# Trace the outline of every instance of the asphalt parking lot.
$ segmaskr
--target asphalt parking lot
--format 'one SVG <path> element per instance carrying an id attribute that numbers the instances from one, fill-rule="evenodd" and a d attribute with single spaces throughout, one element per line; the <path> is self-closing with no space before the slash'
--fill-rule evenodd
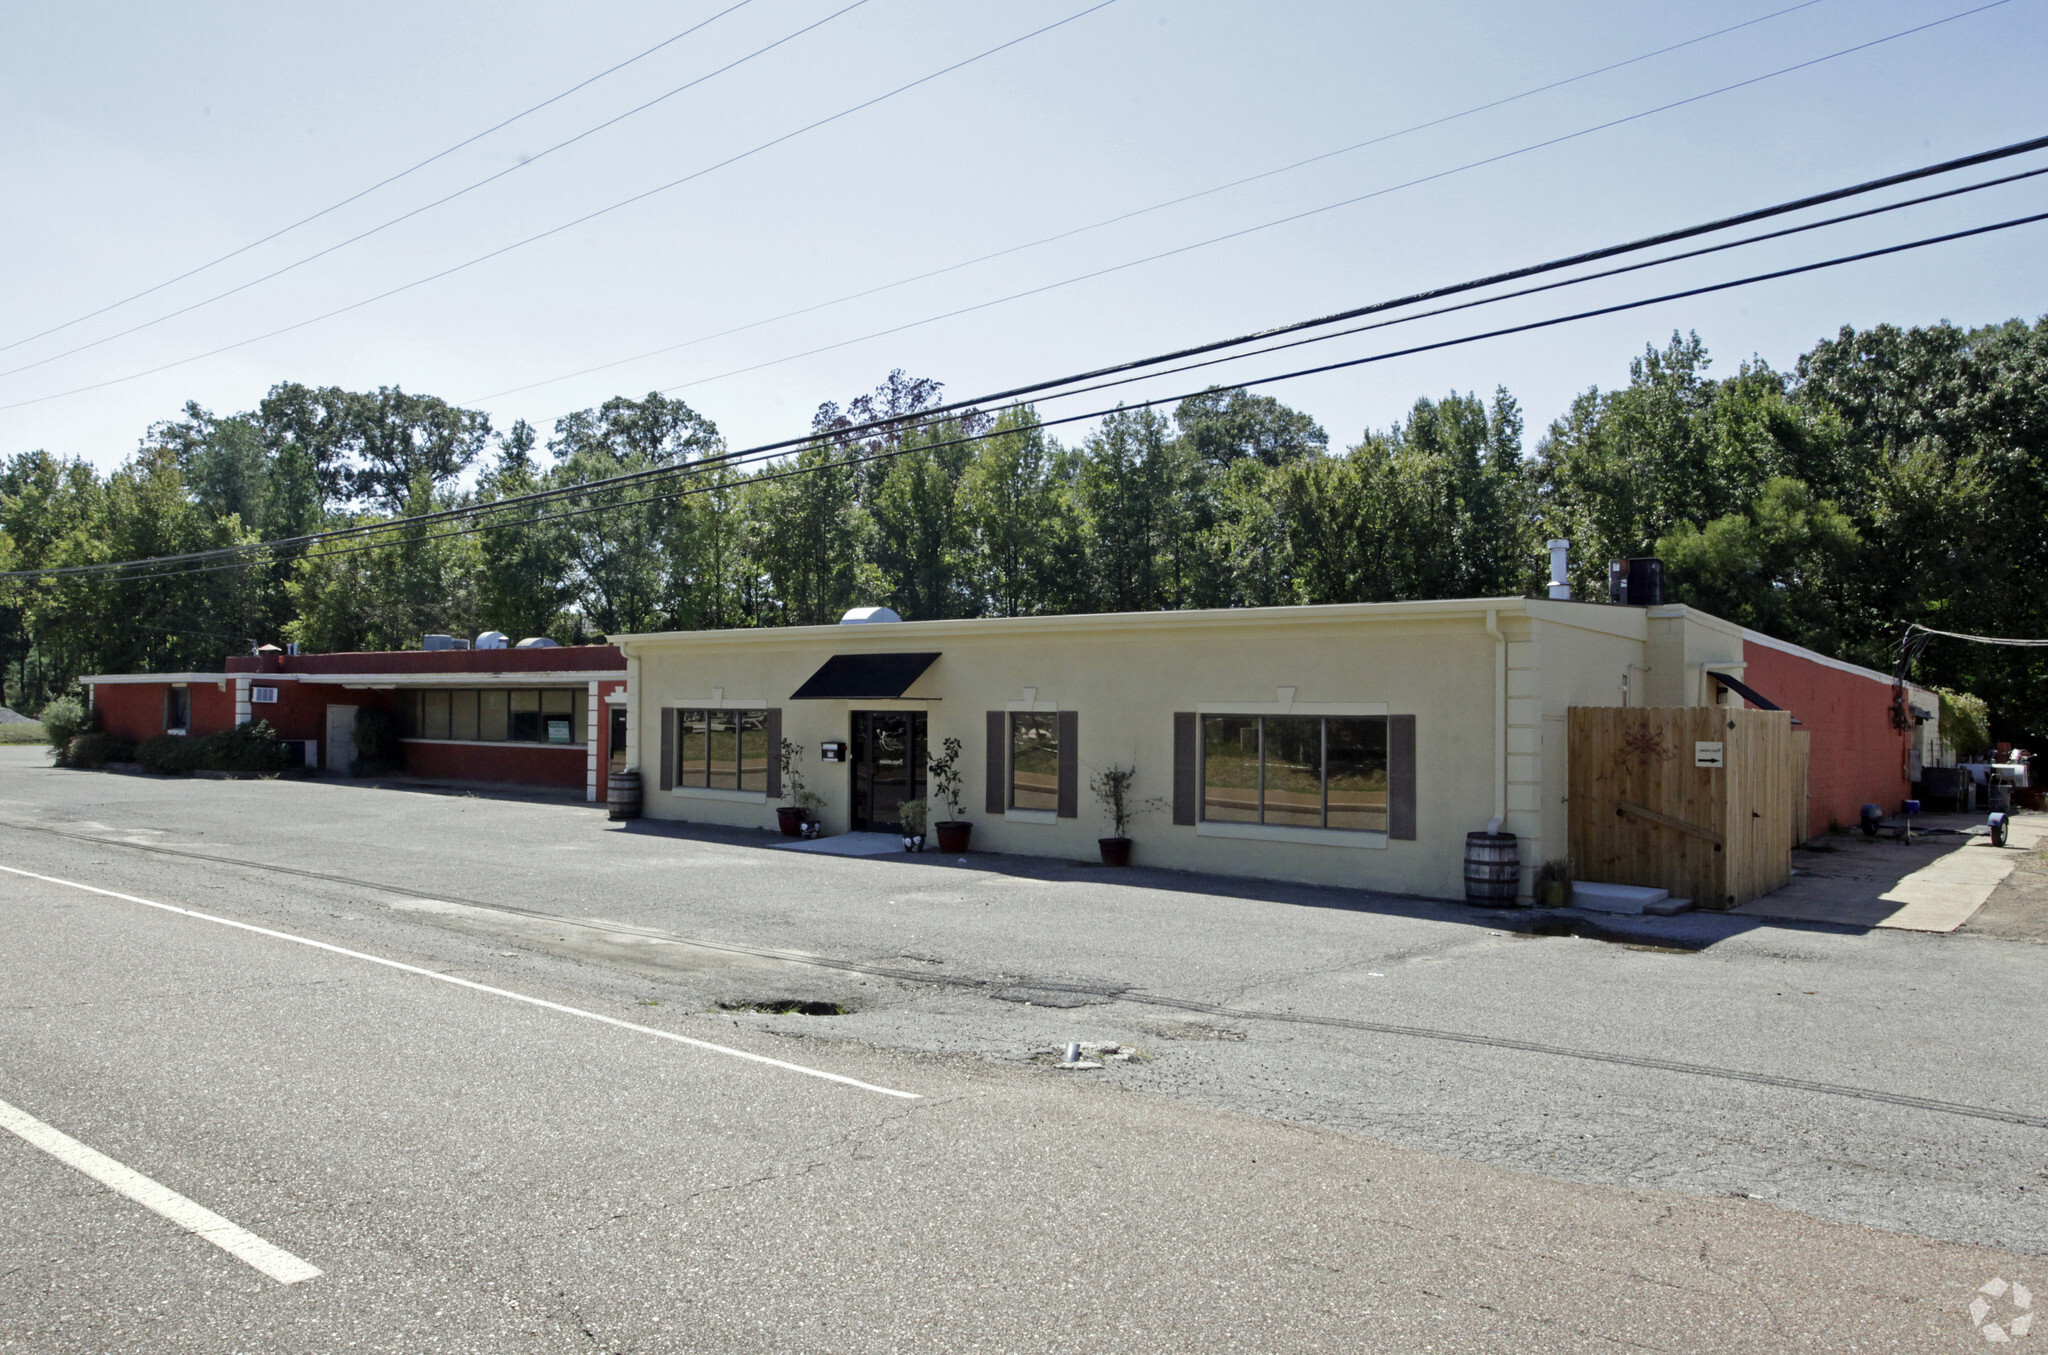
<path id="1" fill-rule="evenodd" d="M 1217 1348 L 1418 1348 L 1430 1313 L 1454 1325 L 1487 1308 L 1431 1307 L 1394 1278 L 1400 1248 L 1472 1244 L 1585 1255 L 1584 1290 L 1651 1244 L 1646 1210 L 1729 1229 L 1691 1256 L 1690 1301 L 1741 1304 L 1706 1281 L 1715 1249 L 1746 1235 L 1774 1284 L 1865 1283 L 1917 1332 L 1863 1327 L 1873 1349 L 1942 1348 L 1981 1267 L 2013 1269 L 2048 1255 L 2048 1103 L 2041 1098 L 2046 948 L 2009 933 L 1934 936 L 1687 917 L 1588 936 L 1532 936 L 1501 916 L 1419 899 L 990 856 L 838 858 L 784 852 L 767 836 L 609 821 L 586 805 L 314 782 L 181 781 L 49 770 L 31 750 L 0 750 L 0 866 L 183 907 L 889 1087 L 915 1084 L 926 1104 L 863 1111 L 853 1133 L 823 1089 L 728 1077 L 678 1117 L 646 1098 L 678 1072 L 541 1023 L 500 1056 L 493 1043 L 534 1014 L 486 1018 L 401 976 L 339 980 L 257 948 L 121 920 L 103 897 L 16 875 L 7 1100 L 74 1108 L 72 1133 L 147 1158 L 151 1141 L 112 1086 L 160 1108 L 184 1077 L 231 1103 L 268 1104 L 293 1162 L 330 1160 L 367 1236 L 400 1224 L 390 1209 L 417 1199 L 458 1236 L 461 1144 L 481 1145 L 480 1267 L 533 1274 L 516 1238 L 521 1182 L 552 1181 L 545 1233 L 610 1191 L 666 1202 L 624 1212 L 658 1252 L 662 1211 L 738 1180 L 831 1180 L 832 1210 L 878 1187 L 861 1154 L 918 1177 L 922 1218 L 975 1219 L 971 1238 L 870 1214 L 863 1225 L 923 1257 L 943 1234 L 961 1264 L 932 1272 L 939 1333 L 974 1286 L 1012 1286 L 991 1349 L 1045 1338 L 1038 1307 L 1081 1314 L 1077 1346 L 1116 1346 L 1106 1257 L 1182 1270 L 1142 1290 L 1125 1349 L 1226 1332 Z M 1340 1285 L 1308 1260 L 1286 1267 L 1285 1305 L 1208 1306 L 1181 1283 L 1220 1257 L 1264 1275 L 1289 1224 L 1356 1229 L 1388 1214 L 1330 1205 L 1373 1174 L 1490 1203 L 1444 1214 L 1404 1187 L 1400 1229 L 1346 1237 Z M 824 1264 L 830 1245 L 796 1263 L 721 1212 L 705 1273 L 774 1275 L 756 1306 L 792 1350 L 840 1347 L 789 1275 Z M 1559 1324 L 1562 1261 L 1444 1348 L 1599 1348 L 1639 1325 Z M 665 1349 L 661 1313 L 597 1283 L 590 1299 L 604 1349 Z M 38 1240 L 13 1283 L 96 1244 L 22 1205 L 12 1223 Z M 416 1153 L 334 1108 L 354 1097 L 403 1123 L 431 1122 L 437 1151 Z M 1138 1058 L 1081 1074 L 1051 1066 L 1066 1040 L 1125 1043 Z M 765 1329 L 699 1294 L 713 1348 L 744 1348 Z M 433 1329 L 425 1310 L 374 1304 L 367 1345 Z M 1770 1321 L 1729 1320 L 1724 1346 L 1650 1339 L 1653 1349 L 1773 1348 Z M 564 1330 L 559 1301 L 542 1320 L 491 1310 L 506 1342 Z M 35 1290 L 36 1342 L 0 1324 L 16 1349 L 95 1349 L 45 1344 L 58 1291 Z M 209 1149 L 202 1180 L 236 1181 L 240 1132 Z M 820 1216 L 783 1199 L 768 1236 L 802 1237 Z M 696 1186 L 646 1173 L 681 1150 L 704 1171 Z M 282 1078 L 302 1065 L 325 1069 L 318 1094 L 284 1097 Z M 403 1272 L 425 1233 L 356 1275 Z M 202 1310 L 171 1304 L 179 1332 L 215 1332 Z M 1287 1188 L 1263 1186 L 1251 1158 L 1289 1163 Z M 1160 1216 L 1134 1182 L 1177 1180 Z M 147 1348 L 141 1324 L 96 1348 Z M 241 1086 L 257 1036 L 266 1076 Z M 1357 1346 L 1369 1308 L 1386 1339 Z M 1501 1283 L 1497 1256 L 1470 1273 Z M 900 1344 L 914 1329 L 874 1318 Z M 1360 1308 L 1363 1274 L 1382 1296 Z"/>

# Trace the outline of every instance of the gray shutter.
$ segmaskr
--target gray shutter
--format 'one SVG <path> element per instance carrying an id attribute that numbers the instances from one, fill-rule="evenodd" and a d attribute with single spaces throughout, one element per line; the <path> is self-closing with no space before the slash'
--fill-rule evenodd
<path id="1" fill-rule="evenodd" d="M 664 791 L 672 790 L 674 785 L 675 756 L 676 712 L 673 708 L 663 708 L 661 712 L 659 788 Z"/>
<path id="2" fill-rule="evenodd" d="M 779 800 L 783 794 L 781 767 L 782 723 L 782 709 L 770 707 L 766 710 L 765 729 L 767 748 L 767 795 L 772 800 Z"/>
<path id="3" fill-rule="evenodd" d="M 1173 715 L 1174 766 L 1173 771 L 1173 824 L 1183 826 L 1191 826 L 1197 823 L 1199 798 L 1198 769 L 1198 719 L 1196 714 L 1183 712 Z"/>
<path id="4" fill-rule="evenodd" d="M 1417 836 L 1416 791 L 1417 787 L 1416 751 L 1416 717 L 1412 715 L 1393 715 L 1388 718 L 1388 836 L 1395 840 L 1415 840 Z"/>
<path id="5" fill-rule="evenodd" d="M 1007 808 L 1007 717 L 1004 711 L 988 711 L 986 717 L 987 744 L 985 810 L 989 815 L 1003 815 Z"/>
<path id="6" fill-rule="evenodd" d="M 1058 763 L 1057 800 L 1057 816 L 1061 818 L 1076 818 L 1078 814 L 1078 762 L 1077 711 L 1058 711 L 1057 716 Z"/>

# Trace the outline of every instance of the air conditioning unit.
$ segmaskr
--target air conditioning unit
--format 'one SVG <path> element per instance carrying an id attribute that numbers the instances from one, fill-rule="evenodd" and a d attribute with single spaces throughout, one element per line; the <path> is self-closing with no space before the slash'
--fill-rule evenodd
<path id="1" fill-rule="evenodd" d="M 255 704 L 275 704 L 278 700 L 278 689 L 274 686 L 252 686 L 249 695 L 250 703 Z"/>

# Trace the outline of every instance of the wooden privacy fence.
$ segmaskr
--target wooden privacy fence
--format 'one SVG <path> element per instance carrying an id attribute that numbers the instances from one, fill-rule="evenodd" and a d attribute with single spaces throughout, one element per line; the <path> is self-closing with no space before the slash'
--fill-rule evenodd
<path id="1" fill-rule="evenodd" d="M 1805 837 L 1808 734 L 1793 729 L 1789 713 L 1706 706 L 1675 708 L 1573 707 L 1569 712 L 1569 840 L 1574 877 L 1583 881 L 1660 887 L 1703 908 L 1731 908 L 1783 886 L 1789 880 L 1791 848 Z"/>

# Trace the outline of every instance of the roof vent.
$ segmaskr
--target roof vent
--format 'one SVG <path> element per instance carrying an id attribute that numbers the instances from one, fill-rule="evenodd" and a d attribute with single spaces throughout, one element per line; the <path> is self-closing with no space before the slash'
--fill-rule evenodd
<path id="1" fill-rule="evenodd" d="M 519 649 L 536 649 L 552 647 L 558 647 L 557 642 L 551 638 L 543 636 L 525 638 L 519 641 L 515 647 Z"/>
<path id="2" fill-rule="evenodd" d="M 504 632 L 492 630 L 481 633 L 475 639 L 474 648 L 478 650 L 501 650 L 508 647 L 508 637 Z"/>
<path id="3" fill-rule="evenodd" d="M 843 615 L 840 624 L 845 625 L 875 623 L 898 622 L 902 620 L 899 614 L 887 607 L 877 606 L 851 608 Z"/>

